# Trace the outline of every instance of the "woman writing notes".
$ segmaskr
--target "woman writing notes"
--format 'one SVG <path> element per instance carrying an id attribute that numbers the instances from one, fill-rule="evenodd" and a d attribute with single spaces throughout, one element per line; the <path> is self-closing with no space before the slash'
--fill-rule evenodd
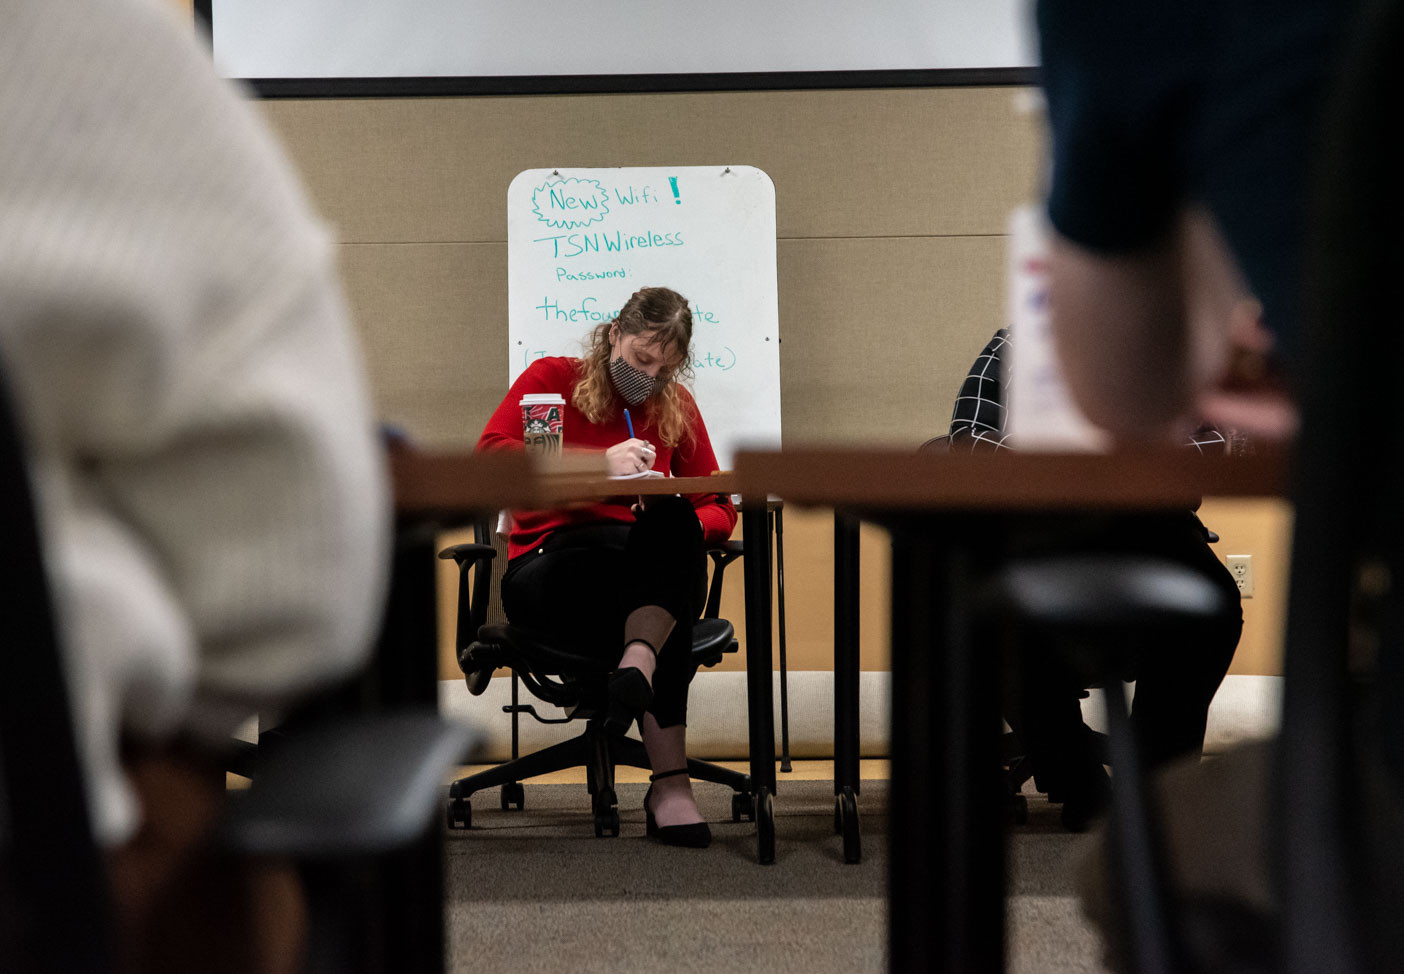
<path id="1" fill-rule="evenodd" d="M 509 565 L 502 579 L 502 604 L 512 623 L 590 647 L 618 664 L 610 679 L 606 729 L 622 735 L 637 719 L 653 773 L 645 804 L 649 834 L 668 844 L 705 847 L 711 834 L 697 809 L 686 768 L 685 725 L 688 688 L 695 669 L 691 663 L 692 624 L 702 612 L 706 587 L 705 542 L 727 540 L 738 517 L 728 495 L 704 495 L 612 498 L 586 506 L 546 511 L 516 511 L 508 542 Z M 718 466 L 696 401 L 679 380 L 689 372 L 692 320 L 686 299 L 668 288 L 650 287 L 632 294 L 615 319 L 593 330 L 583 358 L 550 357 L 537 360 L 518 378 L 487 424 L 477 446 L 480 450 L 523 449 L 522 396 L 556 393 L 565 399 L 561 419 L 570 448 L 603 452 L 611 476 L 636 476 L 652 470 L 677 476 L 709 476 Z"/>

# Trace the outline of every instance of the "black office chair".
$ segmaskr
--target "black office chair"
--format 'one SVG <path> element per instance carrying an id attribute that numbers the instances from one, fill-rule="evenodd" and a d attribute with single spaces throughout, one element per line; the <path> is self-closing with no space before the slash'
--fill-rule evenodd
<path id="1" fill-rule="evenodd" d="M 442 923 L 406 913 L 406 908 L 443 911 L 442 877 L 436 814 L 446 773 L 473 752 L 478 735 L 460 723 L 445 720 L 432 711 L 404 711 L 380 714 L 354 714 L 305 725 L 273 744 L 261 743 L 248 789 L 231 793 L 218 835 L 224 847 L 235 854 L 297 861 L 306 890 L 309 918 L 309 974 L 337 974 L 414 971 L 435 974 L 443 970 Z"/>
<path id="2" fill-rule="evenodd" d="M 498 555 L 505 566 L 505 548 L 490 522 L 481 521 L 475 526 L 478 543 L 454 545 L 440 552 L 440 558 L 454 560 L 460 571 L 456 645 L 458 660 L 471 693 L 482 694 L 496 669 L 507 668 L 513 673 L 512 703 L 502 708 L 513 717 L 511 761 L 458 780 L 450 786 L 447 818 L 450 829 L 471 828 L 471 794 L 501 785 L 500 808 L 524 808 L 523 780 L 568 768 L 585 767 L 596 836 L 619 836 L 620 822 L 614 785 L 616 765 L 650 769 L 641 741 L 606 733 L 600 725 L 607 708 L 607 679 L 612 667 L 596 658 L 545 642 L 537 635 L 506 622 L 497 591 L 501 572 L 492 570 Z M 741 555 L 741 543 L 730 541 L 707 550 L 715 563 L 703 617 L 693 627 L 693 659 L 699 667 L 711 667 L 739 648 L 732 623 L 718 617 L 724 567 Z M 687 767 L 692 778 L 732 787 L 732 821 L 755 820 L 755 795 L 749 775 L 691 758 Z M 586 726 L 578 736 L 520 757 L 516 721 L 521 713 L 547 724 L 583 720 Z M 533 705 L 518 703 L 517 679 L 536 697 L 565 711 L 565 717 L 551 718 L 538 713 Z"/>
<path id="3" fill-rule="evenodd" d="M 447 770 L 471 751 L 473 733 L 432 713 L 402 713 L 325 721 L 287 736 L 250 763 L 251 787 L 231 795 L 217 838 L 230 853 L 298 860 L 308 879 L 310 974 L 442 969 L 442 943 L 406 944 L 385 908 L 400 892 L 373 888 L 373 882 L 404 875 L 407 863 L 392 859 L 424 840 Z M 104 860 L 94 841 L 27 473 L 28 463 L 0 380 L 0 515 L 7 554 L 0 562 L 0 631 L 5 642 L 0 652 L 0 970 L 16 974 L 81 971 L 98 974 L 115 969 L 115 929 Z M 348 875 L 358 883 L 354 892 L 343 888 Z M 346 908 L 355 910 L 356 927 L 347 922 Z"/>

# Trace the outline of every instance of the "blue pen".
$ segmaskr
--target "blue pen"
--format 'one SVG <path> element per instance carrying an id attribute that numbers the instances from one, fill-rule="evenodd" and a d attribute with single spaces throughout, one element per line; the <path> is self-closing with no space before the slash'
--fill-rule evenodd
<path id="1" fill-rule="evenodd" d="M 629 411 L 626 407 L 623 411 L 630 439 L 635 438 L 635 433 Z M 642 508 L 643 501 L 641 496 L 636 496 L 636 507 Z"/>

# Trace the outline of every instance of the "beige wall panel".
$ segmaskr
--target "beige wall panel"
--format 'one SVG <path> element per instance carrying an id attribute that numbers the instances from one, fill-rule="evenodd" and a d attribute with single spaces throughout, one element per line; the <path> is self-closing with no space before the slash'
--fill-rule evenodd
<path id="1" fill-rule="evenodd" d="M 259 103 L 283 138 L 319 204 L 345 241 L 505 241 L 505 197 L 510 180 L 524 168 L 749 164 L 765 170 L 776 181 L 779 237 L 1003 233 L 1009 207 L 1033 193 L 1038 147 L 1036 123 L 1014 109 L 1015 88 L 968 88 L 399 99 L 274 100 Z"/>
<path id="2" fill-rule="evenodd" d="M 506 248 L 503 244 L 357 245 L 340 247 L 340 259 L 353 316 L 362 339 L 380 419 L 403 427 L 423 446 L 438 448 L 470 448 L 507 389 Z"/>
<path id="3" fill-rule="evenodd" d="M 947 429 L 954 400 L 966 371 L 995 330 L 1003 324 L 1003 237 L 844 239 L 783 241 L 779 249 L 783 442 L 790 445 L 828 441 L 873 442 L 914 446 Z"/>
<path id="4" fill-rule="evenodd" d="M 779 244 L 782 410 L 785 442 L 862 441 L 914 445 L 945 429 L 960 380 L 990 335 L 1002 322 L 1002 237 L 794 240 Z M 403 427 L 424 444 L 439 447 L 470 446 L 505 391 L 507 370 L 506 247 L 500 244 L 354 244 L 341 247 L 342 266 L 354 316 L 364 341 L 380 417 Z"/>

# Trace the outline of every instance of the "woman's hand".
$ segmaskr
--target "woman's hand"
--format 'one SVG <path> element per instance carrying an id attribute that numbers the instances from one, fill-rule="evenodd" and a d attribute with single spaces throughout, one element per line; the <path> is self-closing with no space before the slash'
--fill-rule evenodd
<path id="1" fill-rule="evenodd" d="M 1235 433 L 1261 440 L 1288 441 L 1295 437 L 1299 426 L 1299 414 L 1286 377 L 1285 370 L 1275 349 L 1275 339 L 1262 323 L 1260 306 L 1255 300 L 1239 304 L 1230 320 L 1217 381 L 1200 392 L 1198 406 L 1200 414 L 1226 434 L 1231 444 Z"/>
<path id="2" fill-rule="evenodd" d="M 652 468 L 657 453 L 648 442 L 635 438 L 631 438 L 616 444 L 606 450 L 607 469 L 610 476 L 626 476 L 644 472 Z"/>

